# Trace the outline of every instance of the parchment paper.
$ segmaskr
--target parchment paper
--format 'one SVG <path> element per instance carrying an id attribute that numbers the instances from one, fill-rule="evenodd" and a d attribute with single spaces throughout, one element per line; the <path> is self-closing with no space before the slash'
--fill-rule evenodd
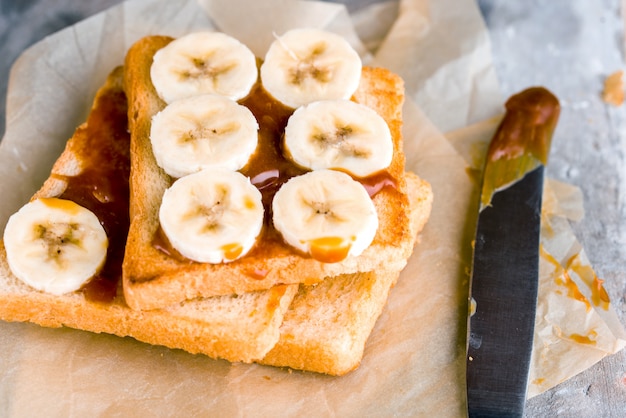
<path id="1" fill-rule="evenodd" d="M 239 38 L 262 57 L 274 34 L 296 26 L 316 26 L 336 31 L 350 39 L 368 64 L 388 66 L 406 78 L 408 99 L 405 108 L 405 149 L 408 167 L 431 182 L 435 195 L 433 214 L 367 345 L 362 366 L 342 379 L 254 365 L 233 364 L 119 338 L 66 329 L 51 330 L 28 324 L 0 323 L 0 416 L 236 416 L 465 416 L 464 376 L 468 270 L 476 204 L 475 168 L 480 166 L 481 151 L 493 128 L 493 120 L 445 136 L 440 132 L 463 127 L 500 113 L 501 102 L 489 52 L 489 39 L 473 0 L 414 0 L 378 5 L 350 16 L 342 6 L 308 1 L 196 1 L 136 0 L 121 5 L 53 35 L 26 51 L 15 65 L 11 76 L 7 112 L 7 132 L 0 146 L 0 196 L 0 226 L 40 186 L 73 130 L 84 120 L 94 94 L 112 67 L 122 63 L 126 49 L 144 34 L 178 35 L 197 29 L 219 29 Z M 591 308 L 555 289 L 538 310 L 551 314 L 537 320 L 541 346 L 535 349 L 532 377 L 531 395 L 548 388 L 623 346 L 621 325 L 612 320 L 611 310 Z M 565 186 L 548 189 L 554 191 L 550 231 L 562 231 L 544 240 L 544 246 L 561 264 L 572 259 L 573 251 L 579 251 L 581 263 L 587 263 L 583 252 L 567 228 L 567 217 L 580 212 L 566 208 Z M 577 334 L 593 339 L 597 344 L 579 344 L 559 337 Z M 557 283 L 549 269 L 542 269 L 542 282 Z M 585 278 L 570 275 L 585 295 Z M 543 324 L 544 319 L 559 326 L 560 336 Z M 20 181 L 6 181 L 18 174 Z"/>

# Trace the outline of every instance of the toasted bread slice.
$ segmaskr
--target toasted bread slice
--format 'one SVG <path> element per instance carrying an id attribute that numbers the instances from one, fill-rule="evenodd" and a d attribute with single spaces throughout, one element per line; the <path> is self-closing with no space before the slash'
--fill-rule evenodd
<path id="1" fill-rule="evenodd" d="M 102 287 L 89 290 L 92 283 L 79 291 L 57 296 L 38 291 L 18 280 L 12 273 L 7 262 L 4 244 L 0 240 L 0 320 L 30 322 L 47 327 L 65 326 L 98 333 L 102 332 L 123 336 L 130 336 L 141 341 L 234 361 L 249 362 L 263 357 L 275 344 L 279 337 L 279 328 L 284 314 L 297 290 L 297 285 L 276 286 L 268 290 L 250 293 L 238 297 L 226 296 L 189 301 L 149 312 L 143 312 L 130 309 L 125 302 L 121 287 L 121 280 L 113 282 L 112 294 L 106 289 L 104 296 Z M 126 102 L 122 85 L 123 71 L 120 67 L 111 74 L 106 83 L 98 92 L 88 121 L 77 129 L 53 167 L 51 175 L 33 198 L 67 196 L 69 181 L 93 169 L 90 153 L 95 149 L 107 153 L 96 158 L 118 158 L 114 166 L 119 169 L 114 187 L 124 190 L 124 182 L 128 183 L 128 171 L 124 166 L 129 154 L 129 139 L 126 129 Z M 117 241 L 110 238 L 111 245 L 122 254 L 127 228 L 122 220 Z M 86 197 L 78 203 L 85 204 L 97 213 L 101 212 L 98 203 L 83 191 L 73 195 Z M 124 212 L 115 214 L 117 218 L 123 219 L 128 209 L 127 199 L 115 209 Z M 111 270 L 121 279 L 121 259 L 118 268 Z M 99 140 L 108 142 L 104 148 L 92 142 Z M 108 174 L 99 172 L 99 178 Z"/>
<path id="2" fill-rule="evenodd" d="M 285 315 L 280 330 L 280 339 L 276 346 L 258 363 L 335 375 L 343 375 L 358 367 L 362 359 L 366 342 L 386 303 L 390 288 L 397 282 L 400 271 L 391 271 L 365 272 L 328 278 L 314 286 L 301 286 L 289 309 Z M 429 184 L 412 173 L 406 173 L 410 200 L 410 232 L 415 239 L 428 220 L 432 204 L 432 193 Z"/>
<path id="3" fill-rule="evenodd" d="M 263 240 L 246 256 L 227 264 L 212 264 L 194 263 L 170 256 L 153 244 L 159 228 L 158 212 L 162 196 L 173 180 L 156 163 L 151 147 L 149 135 L 152 116 L 165 106 L 156 93 L 149 77 L 153 54 L 173 39 L 167 37 L 151 36 L 140 40 L 131 47 L 127 54 L 125 64 L 126 71 L 125 82 L 129 106 L 129 119 L 131 135 L 131 222 L 123 268 L 124 291 L 127 303 L 134 309 L 154 309 L 193 298 L 229 294 L 237 294 L 269 288 L 277 284 L 318 283 L 326 277 L 385 269 L 398 271 L 403 268 L 412 250 L 413 240 L 409 232 L 407 187 L 404 175 L 404 159 L 401 133 L 403 94 L 403 82 L 398 76 L 384 69 L 364 68 L 359 89 L 352 99 L 374 109 L 384 118 L 390 127 L 394 143 L 394 157 L 391 165 L 385 172 L 392 187 L 385 187 L 372 197 L 379 216 L 379 228 L 371 246 L 359 257 L 349 257 L 338 263 L 324 263 L 298 253 L 279 240 Z"/>

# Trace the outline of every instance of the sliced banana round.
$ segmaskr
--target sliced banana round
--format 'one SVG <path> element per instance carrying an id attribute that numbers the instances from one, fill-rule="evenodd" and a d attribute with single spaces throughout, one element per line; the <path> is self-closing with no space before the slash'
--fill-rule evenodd
<path id="1" fill-rule="evenodd" d="M 384 119 L 369 107 L 347 100 L 328 100 L 315 102 L 298 108 L 288 120 L 284 135 L 285 149 L 292 160 L 301 166 L 315 170 L 328 168 L 344 170 L 358 177 L 365 177 L 388 167 L 393 159 L 393 144 L 389 128 Z"/>
<path id="2" fill-rule="evenodd" d="M 158 51 L 154 56 L 150 73 L 152 82 L 158 95 L 167 103 L 183 98 L 208 93 L 223 95 L 234 100 L 239 100 L 247 95 L 258 78 L 258 73 L 255 56 L 246 46 L 236 39 L 221 32 L 194 32 L 174 40 Z"/>
<path id="3" fill-rule="evenodd" d="M 270 45 L 260 72 L 263 86 L 273 97 L 288 106 L 295 108 L 313 101 L 331 99 L 349 99 L 357 89 L 361 78 L 362 63 L 358 54 L 346 40 L 337 34 L 317 29 L 293 29 L 279 37 Z"/>
<path id="4" fill-rule="evenodd" d="M 4 239 L 9 267 L 15 276 L 35 289 L 56 295 L 60 295 L 77 290 L 98 272 L 105 262 L 108 244 L 107 236 L 95 213 L 71 201 L 57 198 L 40 198 L 25 205 L 9 218 L 4 234 Z"/>
<path id="5" fill-rule="evenodd" d="M 164 194 L 159 213 L 160 224 L 165 234 L 174 248 L 187 258 L 194 261 L 214 264 L 233 261 L 245 255 L 253 246 L 262 228 L 264 212 L 260 191 L 250 183 L 248 178 L 238 172 L 220 169 L 207 169 L 178 179 Z"/>
<path id="6" fill-rule="evenodd" d="M 341 261 L 348 256 L 358 256 L 372 243 L 378 227 L 378 219 L 375 207 L 364 187 L 347 174 L 332 170 L 317 170 L 292 178 L 281 187 L 275 196 L 272 205 L 274 225 L 288 244 L 320 261 L 329 263 Z"/>
<path id="7" fill-rule="evenodd" d="M 170 176 L 178 178 L 211 167 L 218 167 L 235 171 L 244 167 L 256 149 L 258 141 L 258 123 L 249 109 L 226 97 L 215 95 L 201 95 L 176 101 L 167 106 L 153 117 L 151 125 L 150 138 L 154 155 L 158 165 Z"/>

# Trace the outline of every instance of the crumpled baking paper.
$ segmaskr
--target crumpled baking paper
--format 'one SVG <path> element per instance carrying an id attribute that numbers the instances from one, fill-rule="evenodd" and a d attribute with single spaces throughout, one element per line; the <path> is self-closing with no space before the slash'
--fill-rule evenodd
<path id="1" fill-rule="evenodd" d="M 133 0 L 120 5 L 59 32 L 28 49 L 15 64 L 11 77 L 7 110 L 7 132 L 0 147 L 1 196 L 0 225 L 39 188 L 73 130 L 84 120 L 96 90 L 113 67 L 122 63 L 126 49 L 143 35 L 158 34 L 177 36 L 198 29 L 218 29 L 239 38 L 261 57 L 274 36 L 292 27 L 311 26 L 337 31 L 351 41 L 367 64 L 385 66 L 399 73 L 406 80 L 408 101 L 405 106 L 405 147 L 407 167 L 431 182 L 435 196 L 433 212 L 417 246 L 367 344 L 363 362 L 356 371 L 338 378 L 256 365 L 234 364 L 120 338 L 66 329 L 47 329 L 29 324 L 0 323 L 0 415 L 5 416 L 230 416 L 464 416 L 466 408 L 464 375 L 468 272 L 477 194 L 476 168 L 486 136 L 472 136 L 490 131 L 474 123 L 498 115 L 502 102 L 490 58 L 488 34 L 473 0 L 407 0 L 377 4 L 350 15 L 342 5 L 292 0 L 251 1 Z M 558 223 L 577 211 L 567 207 L 562 190 L 572 192 L 565 186 L 553 188 L 555 215 L 550 220 L 553 230 L 562 232 L 543 241 L 543 250 L 557 261 L 542 270 L 542 283 L 550 284 L 549 297 L 539 305 L 538 330 L 543 346 L 535 348 L 529 395 L 540 392 L 590 365 L 588 350 L 594 349 L 594 360 L 621 347 L 620 325 L 612 320 L 611 312 L 568 296 L 571 284 L 562 285 L 555 277 L 565 270 L 588 301 L 596 300 L 588 284 L 588 269 L 571 266 L 589 265 L 579 244 Z M 447 137 L 440 132 L 469 126 Z M 568 320 L 574 309 L 582 322 Z M 560 365 L 550 366 L 557 356 Z"/>

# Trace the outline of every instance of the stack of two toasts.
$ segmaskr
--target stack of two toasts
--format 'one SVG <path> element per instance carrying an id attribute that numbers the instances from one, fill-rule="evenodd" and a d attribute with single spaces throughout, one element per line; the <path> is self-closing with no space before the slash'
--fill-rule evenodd
<path id="1" fill-rule="evenodd" d="M 236 362 L 252 362 L 337 375 L 345 374 L 359 365 L 367 339 L 386 302 L 388 293 L 412 252 L 417 236 L 429 218 L 432 196 L 429 184 L 404 168 L 401 133 L 403 94 L 403 80 L 386 70 L 363 67 L 351 100 L 374 110 L 388 125 L 393 147 L 391 162 L 373 175 L 356 178 L 368 190 L 379 223 L 370 244 L 357 255 L 343 254 L 335 261 L 312 255 L 285 243 L 271 219 L 272 205 L 263 194 L 265 214 L 261 231 L 253 247 L 225 262 L 197 262 L 180 253 L 161 224 L 160 211 L 165 192 L 179 181 L 158 163 L 150 136 L 154 117 L 169 105 L 153 86 L 151 71 L 155 54 L 173 41 L 170 37 L 150 36 L 137 41 L 129 50 L 123 67 L 116 68 L 98 92 L 88 120 L 78 128 L 54 166 L 51 175 L 30 201 L 58 208 L 60 201 L 71 200 L 93 212 L 103 225 L 109 240 L 105 263 L 96 275 L 77 290 L 50 291 L 22 279 L 22 272 L 10 265 L 11 259 L 35 257 L 27 252 L 11 256 L 8 241 L 15 241 L 15 228 L 7 226 L 0 254 L 0 318 L 7 321 L 28 321 L 48 327 L 64 326 L 95 332 L 104 332 Z M 284 125 L 296 106 L 283 106 L 270 95 L 256 75 L 253 87 L 240 102 L 252 111 L 259 125 L 259 135 L 273 137 L 275 151 L 283 148 Z M 264 182 L 256 185 L 263 192 L 281 187 L 290 171 L 309 172 L 296 164 L 286 167 L 289 158 L 269 158 L 261 145 L 242 172 L 252 178 L 260 174 Z M 45 257 L 54 259 L 57 270 L 65 268 L 47 248 Z M 268 166 L 254 171 L 255 160 Z M 26 237 L 34 241 L 44 236 L 39 227 L 39 237 Z"/>

